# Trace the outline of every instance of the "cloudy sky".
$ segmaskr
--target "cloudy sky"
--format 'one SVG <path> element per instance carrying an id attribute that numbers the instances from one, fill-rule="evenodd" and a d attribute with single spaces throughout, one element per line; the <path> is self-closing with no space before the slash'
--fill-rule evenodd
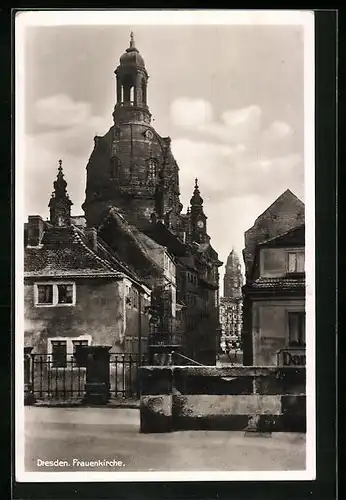
<path id="1" fill-rule="evenodd" d="M 181 198 L 185 208 L 192 194 L 194 178 L 198 177 L 208 219 L 208 231 L 221 260 L 225 261 L 233 246 L 240 255 L 244 241 L 244 233 L 253 223 L 256 217 L 287 188 L 304 200 L 303 135 L 304 128 L 303 113 L 303 29 L 299 26 L 222 25 L 214 26 L 158 26 L 114 25 L 110 26 L 72 26 L 26 27 L 25 32 L 25 62 L 23 71 L 25 95 L 25 148 L 24 176 L 25 184 L 25 215 L 34 214 L 48 215 L 48 203 L 56 174 L 59 157 L 62 161 L 75 215 L 82 213 L 86 176 L 85 168 L 93 147 L 93 137 L 107 132 L 112 123 L 112 113 L 115 102 L 115 80 L 113 72 L 121 55 L 128 46 L 130 30 L 134 30 L 136 45 L 144 58 L 149 75 L 148 99 L 154 126 L 160 134 L 172 137 L 172 149 L 180 167 Z"/>

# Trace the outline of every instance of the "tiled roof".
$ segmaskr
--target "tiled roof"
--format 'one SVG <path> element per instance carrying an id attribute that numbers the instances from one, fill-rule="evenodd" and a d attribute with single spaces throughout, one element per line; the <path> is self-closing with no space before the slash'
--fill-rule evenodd
<path id="1" fill-rule="evenodd" d="M 263 217 L 284 200 L 288 200 L 292 203 L 300 207 L 304 208 L 304 204 L 290 189 L 286 189 L 269 207 L 256 218 L 255 223 Z"/>
<path id="2" fill-rule="evenodd" d="M 42 244 L 37 247 L 26 247 L 24 254 L 24 273 L 25 277 L 56 277 L 60 276 L 99 277 L 109 277 L 120 278 L 124 276 L 124 272 L 121 272 L 115 261 L 112 262 L 103 255 L 99 257 L 98 252 L 93 251 L 89 245 L 86 237 L 81 230 L 72 225 L 67 227 L 58 227 L 48 228 L 45 232 L 42 239 Z"/>
<path id="3" fill-rule="evenodd" d="M 270 243 L 280 243 L 281 241 L 289 243 L 291 239 L 300 243 L 303 245 L 305 237 L 305 222 L 297 226 L 290 229 L 280 234 L 266 240 L 260 242 L 257 246 L 262 246 L 266 245 Z"/>
<path id="4" fill-rule="evenodd" d="M 160 274 L 162 270 L 158 264 L 152 257 L 148 249 L 149 244 L 149 240 L 144 240 L 141 235 L 141 232 L 134 226 L 128 223 L 128 222 L 117 209 L 114 207 L 109 210 L 109 215 L 110 219 L 116 222 L 118 227 L 123 235 L 128 237 L 132 243 L 133 247 L 136 247 L 139 251 L 145 258 L 147 262 L 151 267 L 152 272 Z M 156 244 L 155 242 L 152 242 L 152 246 Z"/>
<path id="5" fill-rule="evenodd" d="M 258 289 L 279 289 L 283 290 L 298 289 L 305 289 L 305 275 L 297 277 L 277 277 L 273 278 L 261 277 L 249 283 L 247 286 Z"/>
<path id="6" fill-rule="evenodd" d="M 129 225 L 129 227 L 132 232 L 139 241 L 143 244 L 145 248 L 151 250 L 156 249 L 160 249 L 165 250 L 166 248 L 162 245 L 161 245 L 156 242 L 151 238 L 144 233 L 138 230 L 135 226 L 131 225 Z"/>
<path id="7" fill-rule="evenodd" d="M 140 282 L 141 280 L 133 268 L 127 263 L 121 260 L 117 253 L 112 249 L 98 236 L 98 255 L 109 261 L 117 268 L 122 272 L 128 276 L 133 278 L 136 281 Z"/>

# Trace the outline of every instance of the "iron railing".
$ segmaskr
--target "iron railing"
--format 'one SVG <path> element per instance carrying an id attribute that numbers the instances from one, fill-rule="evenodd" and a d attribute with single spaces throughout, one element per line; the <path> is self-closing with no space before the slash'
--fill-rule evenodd
<path id="1" fill-rule="evenodd" d="M 178 352 L 174 352 L 173 354 L 172 352 L 173 360 L 173 365 L 193 365 L 204 366 L 203 364 L 196 361 Z"/>
<path id="2" fill-rule="evenodd" d="M 74 354 L 69 354 L 58 360 L 50 354 L 44 353 L 45 354 L 31 354 L 31 366 L 30 368 L 31 376 L 26 372 L 26 379 L 30 381 L 30 386 L 31 392 L 36 400 L 56 400 L 67 401 L 74 400 L 78 401 L 83 399 L 85 393 L 86 373 L 86 367 L 78 363 Z M 110 353 L 109 364 L 109 377 L 110 397 L 120 399 L 139 399 L 139 383 L 138 366 L 148 364 L 148 354 L 139 355 L 134 353 Z M 29 371 L 29 365 L 25 359 L 25 370 Z"/>
<path id="3" fill-rule="evenodd" d="M 138 367 L 141 365 L 148 365 L 148 355 L 144 354 L 140 356 L 135 353 L 110 353 L 110 394 L 111 398 L 122 399 L 134 399 L 139 398 L 139 376 Z"/>
<path id="4" fill-rule="evenodd" d="M 86 368 L 77 363 L 74 354 L 67 354 L 64 360 L 56 361 L 51 354 L 32 354 L 31 371 L 31 387 L 33 396 L 39 400 L 52 399 L 57 400 L 83 399 L 84 393 L 84 389 L 86 378 Z"/>

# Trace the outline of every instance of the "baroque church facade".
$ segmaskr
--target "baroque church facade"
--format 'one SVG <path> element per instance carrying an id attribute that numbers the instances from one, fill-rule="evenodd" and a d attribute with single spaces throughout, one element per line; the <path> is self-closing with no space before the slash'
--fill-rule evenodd
<path id="1" fill-rule="evenodd" d="M 151 115 L 147 101 L 148 75 L 143 58 L 136 47 L 132 32 L 130 46 L 120 58 L 120 62 L 115 71 L 116 79 L 116 101 L 113 113 L 114 124 L 105 135 L 94 137 L 94 147 L 87 165 L 86 197 L 83 206 L 87 228 L 95 228 L 104 242 L 124 260 L 131 260 L 130 264 L 143 279 L 150 275 L 150 270 L 142 266 L 129 248 L 125 251 L 116 231 L 120 219 L 166 249 L 174 261 L 176 268 L 176 291 L 177 317 L 172 327 L 179 336 L 182 355 L 203 364 L 214 364 L 220 340 L 219 309 L 219 278 L 218 269 L 222 264 L 210 243 L 210 237 L 207 232 L 207 217 L 204 211 L 201 193 L 196 179 L 189 207 L 185 214 L 180 200 L 179 179 L 179 168 L 171 149 L 171 138 L 161 137 L 151 124 Z"/>

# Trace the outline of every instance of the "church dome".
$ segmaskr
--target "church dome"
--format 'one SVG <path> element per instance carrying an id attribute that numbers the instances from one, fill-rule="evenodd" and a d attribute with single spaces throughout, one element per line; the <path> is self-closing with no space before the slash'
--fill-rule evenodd
<path id="1" fill-rule="evenodd" d="M 130 46 L 120 58 L 120 63 L 122 66 L 126 66 L 145 67 L 144 59 L 143 59 L 135 45 L 133 34 L 131 32 Z"/>

